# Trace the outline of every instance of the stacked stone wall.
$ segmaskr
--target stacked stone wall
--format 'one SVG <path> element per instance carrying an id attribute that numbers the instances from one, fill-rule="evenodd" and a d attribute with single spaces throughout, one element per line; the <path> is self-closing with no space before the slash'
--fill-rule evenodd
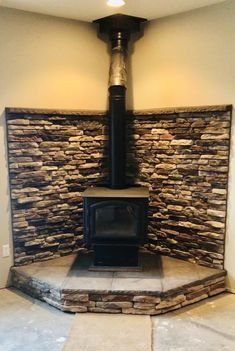
<path id="1" fill-rule="evenodd" d="M 137 182 L 148 186 L 151 192 L 151 196 L 149 216 L 149 234 L 150 244 L 145 246 L 156 252 L 184 259 L 208 266 L 222 268 L 224 257 L 224 247 L 226 227 L 226 212 L 229 158 L 230 138 L 230 129 L 231 111 L 203 111 L 176 113 L 165 115 L 160 114 L 136 115 L 132 121 L 132 138 L 129 149 L 129 177 Z"/>
<path id="2" fill-rule="evenodd" d="M 147 185 L 150 189 L 151 194 L 149 216 L 149 242 L 146 246 L 147 249 L 212 267 L 222 268 L 224 259 L 224 250 L 230 134 L 231 106 L 211 107 L 155 111 L 132 114 L 128 117 L 127 155 L 128 163 L 127 177 L 131 185 L 135 183 Z M 104 113 L 96 113 L 28 110 L 16 109 L 7 109 L 7 115 L 9 175 L 11 190 L 12 221 L 15 261 L 16 265 L 53 258 L 73 252 L 84 251 L 82 220 L 82 202 L 81 193 L 87 186 L 107 183 L 108 160 L 107 155 L 107 119 Z"/>
<path id="3" fill-rule="evenodd" d="M 107 136 L 104 116 L 95 115 L 91 116 L 87 115 L 70 116 L 29 114 L 19 115 L 8 115 L 8 140 L 9 168 L 11 191 L 12 219 L 15 265 L 53 258 L 73 252 L 85 250 L 83 243 L 82 191 L 89 185 L 106 182 L 106 142 Z"/>

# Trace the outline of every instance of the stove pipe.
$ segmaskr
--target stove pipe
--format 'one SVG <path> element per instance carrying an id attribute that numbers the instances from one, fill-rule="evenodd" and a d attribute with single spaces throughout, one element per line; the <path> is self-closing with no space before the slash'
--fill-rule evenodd
<path id="1" fill-rule="evenodd" d="M 147 20 L 142 18 L 118 14 L 96 20 L 94 23 L 99 23 L 99 30 L 101 34 L 108 34 L 111 45 L 111 59 L 109 75 L 109 163 L 110 167 L 109 178 L 109 187 L 113 189 L 122 189 L 127 187 L 125 178 L 126 164 L 126 125 L 125 121 L 126 117 L 126 101 L 127 75 L 126 64 L 128 44 L 131 34 L 140 31 L 140 24 Z"/>

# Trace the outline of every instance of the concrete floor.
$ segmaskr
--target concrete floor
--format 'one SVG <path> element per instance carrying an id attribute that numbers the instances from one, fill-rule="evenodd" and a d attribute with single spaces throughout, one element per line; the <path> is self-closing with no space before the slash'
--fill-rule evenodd
<path id="1" fill-rule="evenodd" d="M 33 299 L 16 290 L 10 289 L 0 290 L 0 351 L 61 351 L 64 343 L 67 338 L 75 315 L 63 313 L 45 303 Z"/>
<path id="2" fill-rule="evenodd" d="M 145 337 L 148 328 L 152 328 L 152 344 L 147 351 L 224 351 L 235 351 L 235 295 L 229 294 L 223 294 L 171 313 L 160 316 L 152 317 L 150 323 L 146 323 L 146 316 L 143 316 L 143 324 L 142 337 Z M 74 325 L 81 315 L 66 314 L 55 309 L 46 304 L 33 299 L 13 289 L 0 290 L 0 351 L 62 351 L 67 339 L 73 337 L 79 338 L 79 335 L 70 334 L 71 329 L 74 329 Z M 99 347 L 93 343 L 86 345 L 86 350 L 90 351 L 94 350 L 99 351 Z M 120 334 L 116 336 L 112 335 L 113 342 L 117 346 Z M 129 319 L 129 324 L 133 324 L 135 316 L 124 316 Z M 107 328 L 104 338 L 109 338 L 109 330 Z M 128 340 L 126 340 L 126 350 L 129 351 L 128 344 Z M 92 321 L 91 313 L 88 318 Z M 109 316 L 110 320 L 116 316 Z M 100 318 L 96 314 L 95 319 Z M 139 339 L 139 332 L 136 338 Z M 86 332 L 89 333 L 89 327 Z M 90 338 L 92 341 L 92 334 Z"/>
<path id="3" fill-rule="evenodd" d="M 152 317 L 153 337 L 153 351 L 226 351 L 235 351 L 235 295 L 231 294 L 223 294 L 209 299 L 177 311 L 157 317 Z"/>

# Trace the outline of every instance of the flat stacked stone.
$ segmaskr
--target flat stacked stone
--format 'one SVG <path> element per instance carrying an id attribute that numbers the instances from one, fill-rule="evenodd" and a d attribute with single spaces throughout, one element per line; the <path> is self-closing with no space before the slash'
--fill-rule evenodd
<path id="1" fill-rule="evenodd" d="M 70 113 L 65 115 L 61 112 L 27 110 L 16 113 L 9 110 L 7 116 L 9 165 L 12 211 L 12 222 L 15 253 L 15 265 L 19 265 L 54 258 L 74 252 L 85 250 L 83 243 L 82 216 L 82 202 L 81 193 L 86 187 L 95 183 L 106 182 L 107 169 L 106 158 L 107 151 L 106 122 L 104 115 L 98 112 L 95 115 L 81 112 L 77 114 Z"/>
<path id="2" fill-rule="evenodd" d="M 128 165 L 127 174 L 129 183 L 147 185 L 151 193 L 149 217 L 149 242 L 145 249 L 198 263 L 209 267 L 222 268 L 224 260 L 224 250 L 226 215 L 231 113 L 231 106 L 210 106 L 208 107 L 186 108 L 155 110 L 131 113 L 128 119 L 128 143 L 127 147 Z M 8 155 L 11 192 L 12 221 L 14 245 L 15 266 L 54 258 L 74 252 L 84 251 L 82 220 L 82 202 L 81 193 L 87 186 L 107 183 L 107 116 L 100 112 L 36 110 L 30 109 L 7 109 Z"/>
<path id="3" fill-rule="evenodd" d="M 149 220 L 149 243 L 145 246 L 152 251 L 187 260 L 210 267 L 222 268 L 224 260 L 224 244 L 226 223 L 227 193 L 230 142 L 231 114 L 231 106 L 213 106 L 209 107 L 182 108 L 144 111 L 137 112 L 130 116 L 128 167 L 129 182 L 135 182 L 148 186 L 151 193 Z"/>

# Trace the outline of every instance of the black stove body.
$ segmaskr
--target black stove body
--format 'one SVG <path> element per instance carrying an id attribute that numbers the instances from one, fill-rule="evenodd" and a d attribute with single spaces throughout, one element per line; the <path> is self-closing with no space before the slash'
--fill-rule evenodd
<path id="1" fill-rule="evenodd" d="M 109 171 L 109 184 L 105 187 L 91 187 L 85 190 L 83 194 L 84 206 L 84 237 L 86 245 L 94 250 L 94 267 L 138 267 L 138 250 L 140 245 L 145 243 L 147 239 L 147 217 L 149 192 L 147 188 L 139 186 L 128 187 L 125 182 L 126 160 L 126 127 L 125 123 L 126 115 L 126 109 L 125 105 L 127 74 L 126 69 L 127 48 L 129 39 L 131 34 L 139 31 L 141 22 L 145 21 L 144 19 L 125 15 L 111 15 L 94 22 L 99 24 L 100 34 L 108 34 L 111 44 L 111 59 L 109 79 Z"/>
<path id="2" fill-rule="evenodd" d="M 143 187 L 133 187 L 122 190 L 111 189 L 104 187 L 88 188 L 84 193 L 84 215 L 85 237 L 86 244 L 94 249 L 94 266 L 109 266 L 132 267 L 138 266 L 138 253 L 139 245 L 144 244 L 146 240 L 148 197 L 148 190 Z"/>

